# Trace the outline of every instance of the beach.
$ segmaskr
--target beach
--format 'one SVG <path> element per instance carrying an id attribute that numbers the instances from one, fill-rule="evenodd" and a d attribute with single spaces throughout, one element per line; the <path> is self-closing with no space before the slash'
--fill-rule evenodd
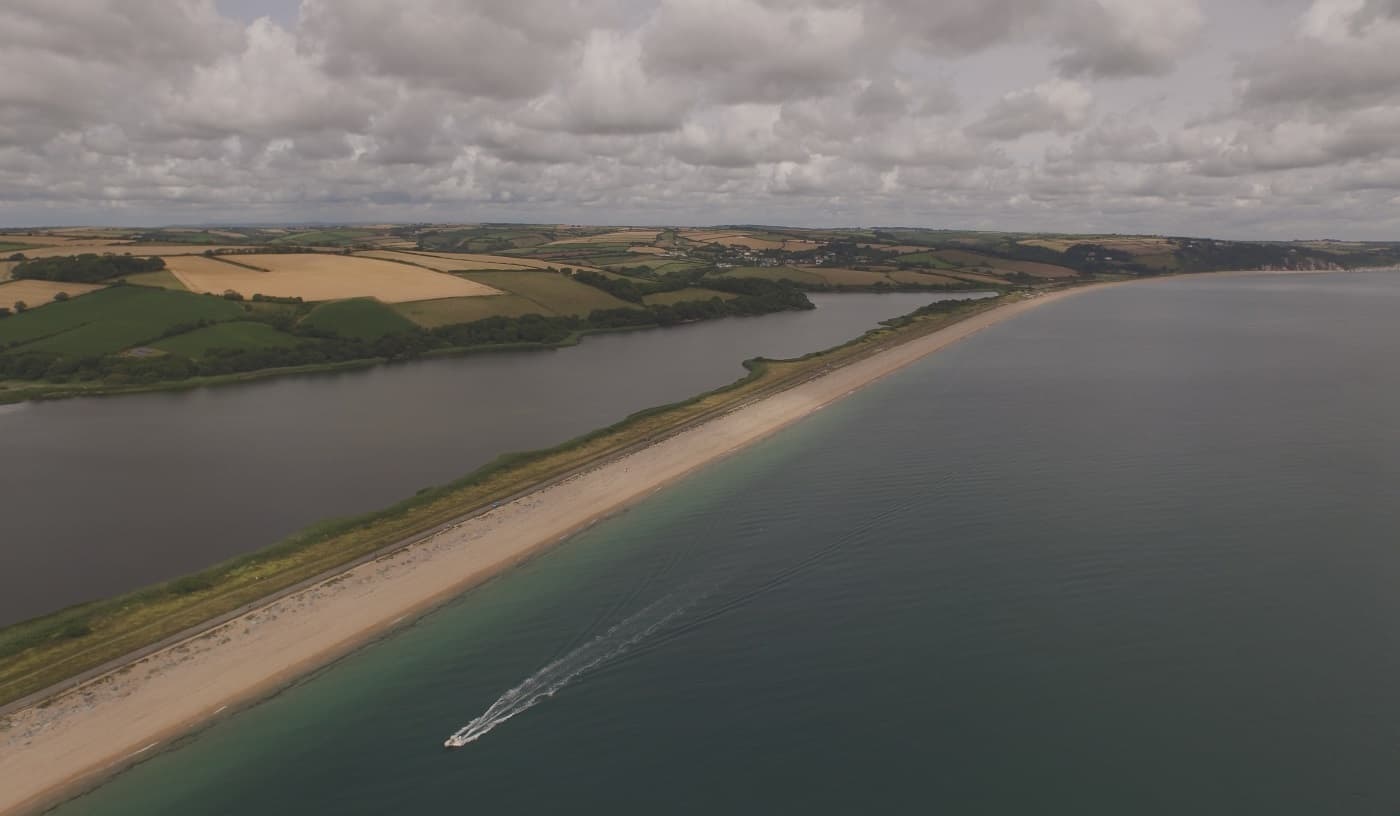
<path id="1" fill-rule="evenodd" d="M 211 718 L 249 704 L 423 612 L 703 466 L 761 438 L 886 375 L 977 332 L 1049 302 L 1092 288 L 1081 287 L 1016 301 L 852 363 L 495 508 L 411 546 L 359 566 L 89 682 L 44 703 L 9 714 L 0 724 L 0 813 L 16 813 L 45 806 L 147 756 Z"/>

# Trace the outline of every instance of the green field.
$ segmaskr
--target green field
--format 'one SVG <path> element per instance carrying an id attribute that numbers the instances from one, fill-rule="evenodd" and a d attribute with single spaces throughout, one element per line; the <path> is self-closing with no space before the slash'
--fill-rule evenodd
<path id="1" fill-rule="evenodd" d="M 280 331 L 266 324 L 247 321 L 232 321 L 202 328 L 156 342 L 152 346 L 169 353 L 198 360 L 214 348 L 237 349 L 252 349 L 292 347 L 304 341 L 298 338 Z"/>
<path id="2" fill-rule="evenodd" d="M 399 303 L 392 306 L 395 311 L 419 325 L 426 328 L 470 322 L 496 316 L 512 317 L 532 313 L 541 313 L 542 309 L 537 303 L 517 295 L 504 295 L 449 298 Z"/>
<path id="3" fill-rule="evenodd" d="M 952 269 L 960 265 L 953 263 L 933 252 L 922 252 L 902 255 L 898 258 L 898 262 L 902 264 L 916 265 L 934 268 Z"/>
<path id="4" fill-rule="evenodd" d="M 14 253 L 33 248 L 33 245 L 21 243 L 5 241 L 0 241 L 0 253 Z"/>
<path id="5" fill-rule="evenodd" d="M 724 276 L 758 278 L 777 281 L 785 279 L 801 284 L 823 285 L 827 282 L 819 275 L 812 272 L 791 267 L 739 267 L 735 268 L 720 270 L 720 275 Z"/>
<path id="6" fill-rule="evenodd" d="M 371 230 L 353 229 L 325 229 L 296 232 L 273 239 L 268 243 L 275 244 L 289 244 L 301 246 L 339 246 L 376 237 L 381 234 Z"/>
<path id="7" fill-rule="evenodd" d="M 201 320 L 221 321 L 235 318 L 243 313 L 238 303 L 214 297 L 138 286 L 115 286 L 0 320 L 0 345 L 19 344 L 19 351 L 35 351 L 84 356 L 97 356 L 113 353 L 156 339 L 172 327 Z"/>
<path id="8" fill-rule="evenodd" d="M 160 270 L 152 272 L 144 272 L 128 276 L 124 279 L 128 284 L 180 291 L 188 291 L 183 283 L 169 270 Z"/>
<path id="9" fill-rule="evenodd" d="M 727 300 L 738 296 L 736 294 L 700 288 L 691 287 L 674 291 L 658 293 L 644 296 L 645 305 L 669 305 L 681 302 L 702 300 L 709 300 L 715 297 Z"/>
<path id="10" fill-rule="evenodd" d="M 477 281 L 533 302 L 540 308 L 535 310 L 543 314 L 585 315 L 596 309 L 636 308 L 636 304 L 628 303 L 601 290 L 575 281 L 560 274 L 533 270 L 501 270 L 464 273 L 463 277 Z"/>
<path id="11" fill-rule="evenodd" d="M 372 298 L 357 298 L 324 303 L 315 307 L 302 321 L 303 326 L 325 330 L 344 337 L 367 339 L 375 339 L 391 334 L 413 330 L 416 326 L 411 321 L 388 306 Z"/>

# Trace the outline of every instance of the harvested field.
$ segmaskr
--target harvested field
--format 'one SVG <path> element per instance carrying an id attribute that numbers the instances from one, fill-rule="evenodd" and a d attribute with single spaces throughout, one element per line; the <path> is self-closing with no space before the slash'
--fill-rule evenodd
<path id="1" fill-rule="evenodd" d="M 512 317 L 533 313 L 538 314 L 545 312 L 539 304 L 518 295 L 503 294 L 484 297 L 450 298 L 408 302 L 395 304 L 392 308 L 418 325 L 427 328 L 471 322 L 497 316 Z"/>
<path id="2" fill-rule="evenodd" d="M 727 246 L 734 246 L 756 250 L 783 249 L 785 242 L 781 241 L 756 238 L 745 235 L 735 235 L 716 239 L 711 242 Z"/>
<path id="3" fill-rule="evenodd" d="M 658 228 L 650 230 L 624 230 L 594 235 L 569 237 L 547 243 L 543 246 L 550 246 L 562 244 L 620 243 L 643 243 L 648 244 L 657 240 L 661 232 Z"/>
<path id="4" fill-rule="evenodd" d="M 644 296 L 645 305 L 669 305 L 677 303 L 697 300 L 704 301 L 717 297 L 728 300 L 738 296 L 736 294 L 700 288 L 691 287 L 674 291 L 658 293 Z"/>
<path id="5" fill-rule="evenodd" d="M 18 262 L 6 261 L 0 261 L 0 282 L 6 281 L 10 279 L 13 268 L 18 264 Z"/>
<path id="6" fill-rule="evenodd" d="M 296 253 L 292 254 L 237 255 L 236 261 L 269 270 L 265 272 L 199 256 L 178 257 L 166 260 L 171 272 L 191 291 L 220 293 L 231 289 L 249 298 L 254 294 L 282 297 L 299 297 L 307 301 L 325 301 L 361 297 L 370 297 L 392 303 L 438 298 L 476 296 L 497 294 L 493 289 L 458 277 L 404 264 L 357 256 Z"/>
<path id="7" fill-rule="evenodd" d="M 0 285 L 0 306 L 11 307 L 17 301 L 23 301 L 30 309 L 52 303 L 54 296 L 61 292 L 73 297 L 103 288 L 101 285 L 26 279 L 13 281 Z"/>
<path id="8" fill-rule="evenodd" d="M 356 256 L 412 264 L 441 272 L 458 272 L 485 269 L 519 269 L 534 268 L 516 262 L 512 259 L 505 259 L 499 263 L 466 260 L 460 257 L 455 257 L 386 250 L 375 250 L 355 254 Z"/>
<path id="9" fill-rule="evenodd" d="M 508 292 L 533 302 L 540 308 L 532 310 L 544 314 L 564 314 L 585 315 L 597 309 L 636 308 L 637 305 L 617 298 L 599 289 L 575 281 L 565 275 L 536 270 L 519 270 L 515 271 L 491 271 L 466 273 L 465 277 L 502 291 Z"/>

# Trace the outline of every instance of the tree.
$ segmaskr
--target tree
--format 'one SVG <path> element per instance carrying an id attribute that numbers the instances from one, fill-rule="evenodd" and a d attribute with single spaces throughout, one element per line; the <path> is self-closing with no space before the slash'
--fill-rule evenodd
<path id="1" fill-rule="evenodd" d="M 23 313 L 28 309 L 28 305 L 22 300 L 17 300 L 14 304 L 14 309 L 16 313 Z"/>
<path id="2" fill-rule="evenodd" d="M 69 300 L 70 296 L 65 291 L 58 291 L 53 297 L 54 302 L 63 302 Z"/>

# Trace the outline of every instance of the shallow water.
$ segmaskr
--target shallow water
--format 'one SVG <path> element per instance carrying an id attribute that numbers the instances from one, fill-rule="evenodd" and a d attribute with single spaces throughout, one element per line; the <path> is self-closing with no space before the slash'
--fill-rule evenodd
<path id="1" fill-rule="evenodd" d="M 509 352 L 415 362 L 356 371 L 280 378 L 227 387 L 0 407 L 0 520 L 0 625 L 184 574 L 270 544 L 316 521 L 374 510 L 465 474 L 503 453 L 547 447 L 614 422 L 636 411 L 692 396 L 743 377 L 742 360 L 755 356 L 792 357 L 836 345 L 944 295 L 902 294 L 815 295 L 818 310 L 589 337 L 579 346 L 545 352 Z"/>
<path id="2" fill-rule="evenodd" d="M 1181 279 L 1082 294 L 982 332 L 675 486 L 257 707 L 227 719 L 59 811 L 63 815 L 169 813 L 807 813 L 1384 814 L 1400 808 L 1400 710 L 1392 702 L 1400 677 L 1400 504 L 1400 375 L 1392 361 L 1400 339 L 1400 275 L 1349 274 L 1279 278 Z M 440 743 L 522 687 L 521 699 L 555 691 L 453 752 Z"/>

